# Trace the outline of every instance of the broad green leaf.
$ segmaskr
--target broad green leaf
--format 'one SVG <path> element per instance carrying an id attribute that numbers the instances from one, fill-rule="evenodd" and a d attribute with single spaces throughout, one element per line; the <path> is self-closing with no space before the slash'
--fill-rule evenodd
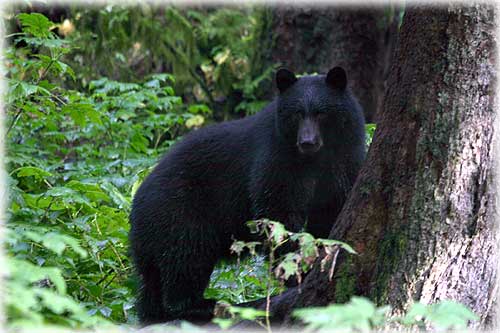
<path id="1" fill-rule="evenodd" d="M 132 148 L 138 152 L 146 152 L 147 150 L 148 140 L 142 135 L 139 132 L 135 131 L 130 140 L 130 141 Z"/>
<path id="2" fill-rule="evenodd" d="M 72 103 L 64 106 L 63 105 L 62 111 L 65 113 L 69 114 L 75 123 L 77 125 L 81 127 L 85 126 L 87 121 L 87 113 L 95 112 L 91 104 L 76 103 Z"/>
<path id="3" fill-rule="evenodd" d="M 278 243 L 288 236 L 288 232 L 285 228 L 284 225 L 278 222 L 270 222 L 271 230 L 271 235 L 274 241 L 274 242 Z"/>
<path id="4" fill-rule="evenodd" d="M 102 188 L 107 191 L 107 192 L 113 201 L 117 206 L 117 207 L 122 208 L 129 207 L 130 205 L 130 200 L 129 200 L 112 184 L 108 182 L 105 182 L 101 184 Z"/>
<path id="5" fill-rule="evenodd" d="M 427 318 L 435 328 L 440 330 L 455 329 L 466 329 L 467 327 L 468 321 L 476 321 L 480 318 L 464 305 L 450 300 L 445 300 L 429 306 L 429 310 L 427 316 Z"/>
<path id="6" fill-rule="evenodd" d="M 76 78 L 75 74 L 73 70 L 73 69 L 66 64 L 58 60 L 56 60 L 53 65 L 58 71 L 58 73 L 64 74 L 68 74 L 74 81 Z"/>
<path id="7" fill-rule="evenodd" d="M 247 307 L 240 307 L 232 306 L 229 308 L 229 312 L 233 314 L 238 315 L 241 319 L 246 320 L 254 320 L 260 318 L 265 317 L 266 312 L 262 310 L 259 310 Z"/>
<path id="8" fill-rule="evenodd" d="M 295 253 L 287 253 L 284 258 L 278 266 L 277 269 L 277 273 L 281 268 L 283 271 L 283 279 L 286 280 L 293 276 L 297 274 L 299 269 L 299 263 L 300 263 L 299 259 Z"/>
<path id="9" fill-rule="evenodd" d="M 307 233 L 303 232 L 305 233 L 298 233 L 292 234 L 290 238 L 294 241 L 299 241 L 300 249 L 302 253 L 305 257 L 315 257 L 316 255 L 316 243 L 314 238 L 311 234 Z"/>
<path id="10" fill-rule="evenodd" d="M 9 258 L 7 262 L 8 264 L 8 278 L 23 284 L 27 286 L 45 279 L 49 279 L 54 285 L 57 291 L 62 294 L 66 294 L 66 285 L 61 272 L 58 268 L 52 267 L 41 267 L 34 265 L 27 261 L 13 258 Z"/>
<path id="11" fill-rule="evenodd" d="M 69 188 L 78 191 L 93 201 L 105 200 L 109 200 L 110 198 L 101 188 L 99 185 L 95 184 L 83 183 L 79 181 L 75 180 L 70 180 L 65 186 Z"/>
<path id="12" fill-rule="evenodd" d="M 23 32 L 29 33 L 36 37 L 48 37 L 50 34 L 50 28 L 54 25 L 48 18 L 43 15 L 39 13 L 32 13 L 28 14 L 26 13 L 22 13 L 17 15 L 17 17 L 21 23 Z"/>
<path id="13" fill-rule="evenodd" d="M 23 101 L 29 96 L 36 93 L 39 89 L 39 86 L 27 83 L 22 81 L 10 80 L 9 83 L 8 99 L 7 100 L 8 104 L 12 104 L 16 101 Z"/>
<path id="14" fill-rule="evenodd" d="M 25 166 L 27 167 L 22 167 L 17 169 L 16 172 L 18 177 L 23 177 L 34 176 L 37 180 L 42 180 L 48 177 L 53 176 L 51 173 L 45 170 L 41 169 L 37 167 L 29 166 Z"/>
<path id="15" fill-rule="evenodd" d="M 63 251 L 67 248 L 67 246 L 71 247 L 77 254 L 84 258 L 87 256 L 87 252 L 81 247 L 76 239 L 72 237 L 58 233 L 54 232 L 51 232 L 44 234 L 41 240 L 43 245 L 48 249 L 54 252 L 59 255 L 62 255 Z"/>
<path id="16" fill-rule="evenodd" d="M 212 318 L 212 322 L 216 324 L 223 330 L 225 330 L 229 328 L 236 323 L 235 322 L 235 321 L 231 319 L 218 318 L 214 318 L 213 320 Z"/>
<path id="17" fill-rule="evenodd" d="M 349 253 L 353 254 L 357 254 L 357 252 L 348 244 L 340 241 L 327 239 L 317 239 L 318 242 L 326 246 L 330 246 L 337 245 L 341 247 L 341 248 L 345 250 Z"/>
<path id="18" fill-rule="evenodd" d="M 67 312 L 72 313 L 76 313 L 83 312 L 84 310 L 81 305 L 71 298 L 67 296 L 63 296 L 52 291 L 47 289 L 37 288 L 36 293 L 41 299 L 43 305 L 48 309 L 52 311 L 57 314 L 62 314 Z"/>
<path id="19" fill-rule="evenodd" d="M 53 187 L 45 192 L 45 196 L 58 197 L 63 197 L 67 198 L 69 197 L 76 196 L 78 193 L 72 189 L 65 187 Z"/>

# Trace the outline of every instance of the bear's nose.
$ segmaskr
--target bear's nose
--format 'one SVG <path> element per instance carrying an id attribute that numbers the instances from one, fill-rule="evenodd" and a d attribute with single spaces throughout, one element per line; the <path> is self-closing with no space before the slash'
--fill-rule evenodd
<path id="1" fill-rule="evenodd" d="M 300 153 L 307 154 L 312 154 L 317 152 L 322 146 L 322 142 L 319 125 L 316 119 L 306 116 L 299 124 L 297 139 L 297 145 Z"/>
<path id="2" fill-rule="evenodd" d="M 322 146 L 320 142 L 315 138 L 306 138 L 308 139 L 300 140 L 297 144 L 298 148 L 301 153 L 306 154 L 313 154 L 317 152 L 321 147 Z"/>

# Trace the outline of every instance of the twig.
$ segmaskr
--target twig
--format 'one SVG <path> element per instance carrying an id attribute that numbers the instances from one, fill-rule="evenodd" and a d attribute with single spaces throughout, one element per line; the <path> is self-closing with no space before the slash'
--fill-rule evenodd
<path id="1" fill-rule="evenodd" d="M 118 252 L 114 246 L 111 240 L 110 239 L 107 243 L 110 247 L 113 253 L 115 254 L 120 265 L 122 270 L 126 270 L 126 268 L 122 261 Z M 93 220 L 95 224 L 99 235 L 102 236 L 103 236 L 101 231 L 97 222 L 97 218 L 94 218 Z"/>
<path id="2" fill-rule="evenodd" d="M 6 132 L 6 136 L 8 135 L 11 130 L 17 122 L 19 117 L 20 117 L 22 110 L 21 108 L 18 108 L 17 112 L 13 120 L 9 126 Z"/>
<path id="3" fill-rule="evenodd" d="M 266 324 L 266 328 L 269 333 L 271 333 L 270 320 L 270 305 L 271 291 L 272 275 L 273 271 L 272 270 L 274 263 L 274 250 L 271 244 L 271 249 L 269 257 L 268 279 L 267 283 L 266 298 L 266 310 L 265 314 Z"/>
<path id="4" fill-rule="evenodd" d="M 110 274 L 114 272 L 114 269 L 112 268 L 110 268 L 106 274 L 105 272 L 105 275 L 95 284 L 97 285 L 101 284 Z"/>
<path id="5" fill-rule="evenodd" d="M 336 265 L 336 262 L 339 251 L 340 253 L 340 248 L 337 244 L 336 249 L 336 250 L 333 256 L 332 262 L 329 273 L 329 281 L 331 282 L 333 277 L 334 269 Z"/>
<path id="6" fill-rule="evenodd" d="M 55 59 L 52 59 L 36 81 L 33 83 L 36 85 L 38 85 L 43 77 L 45 76 L 52 65 L 55 61 L 59 59 L 62 54 Z M 17 122 L 22 112 L 22 108 L 18 108 L 14 118 L 12 122 L 9 126 L 6 132 L 6 136 L 8 135 L 11 130 Z"/>

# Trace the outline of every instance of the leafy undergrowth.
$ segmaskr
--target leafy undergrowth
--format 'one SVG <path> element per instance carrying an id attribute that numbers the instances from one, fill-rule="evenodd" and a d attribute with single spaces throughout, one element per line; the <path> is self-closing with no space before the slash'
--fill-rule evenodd
<path id="1" fill-rule="evenodd" d="M 171 87 L 174 79 L 170 74 L 152 75 L 140 83 L 121 83 L 104 78 L 91 82 L 85 91 L 68 90 L 56 83 L 61 76 L 75 77 L 72 69 L 59 59 L 70 50 L 70 45 L 50 32 L 54 24 L 40 14 L 19 14 L 24 30 L 16 38 L 17 47 L 10 47 L 5 50 L 6 75 L 8 83 L 7 101 L 7 179 L 10 192 L 6 238 L 9 275 L 6 281 L 6 310 L 10 327 L 48 323 L 77 327 L 88 327 L 103 322 L 102 317 L 114 322 L 135 323 L 132 270 L 127 253 L 128 215 L 133 191 L 161 155 L 177 138 L 191 128 L 201 125 L 210 110 L 202 105 L 184 106 Z"/>
<path id="2" fill-rule="evenodd" d="M 217 266 L 212 274 L 209 287 L 205 291 L 204 296 L 208 299 L 213 299 L 230 304 L 238 304 L 264 298 L 266 297 L 268 267 L 269 263 L 263 255 L 255 255 L 236 262 L 227 262 L 221 261 Z M 270 291 L 272 295 L 280 294 L 284 289 L 277 279 L 273 279 Z"/>

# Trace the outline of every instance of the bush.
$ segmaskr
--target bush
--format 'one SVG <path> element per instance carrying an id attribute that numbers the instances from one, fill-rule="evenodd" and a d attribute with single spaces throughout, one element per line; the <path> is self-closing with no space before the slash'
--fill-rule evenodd
<path id="1" fill-rule="evenodd" d="M 8 91 L 7 96 L 7 162 L 10 203 L 6 237 L 9 270 L 6 305 L 8 320 L 13 326 L 49 323 L 77 326 L 92 326 L 106 318 L 116 321 L 133 323 L 134 281 L 130 278 L 131 268 L 127 253 L 128 215 L 133 190 L 161 155 L 178 136 L 193 128 L 201 125 L 211 110 L 202 105 L 184 106 L 172 87 L 175 78 L 167 73 L 149 76 L 142 83 L 122 83 L 103 78 L 91 82 L 83 92 L 69 90 L 58 84 L 63 76 L 75 79 L 75 72 L 60 58 L 72 50 L 68 41 L 60 40 L 52 31 L 54 24 L 41 14 L 22 14 L 17 16 L 24 30 L 15 39 L 17 47 L 9 46 L 6 51 Z"/>

